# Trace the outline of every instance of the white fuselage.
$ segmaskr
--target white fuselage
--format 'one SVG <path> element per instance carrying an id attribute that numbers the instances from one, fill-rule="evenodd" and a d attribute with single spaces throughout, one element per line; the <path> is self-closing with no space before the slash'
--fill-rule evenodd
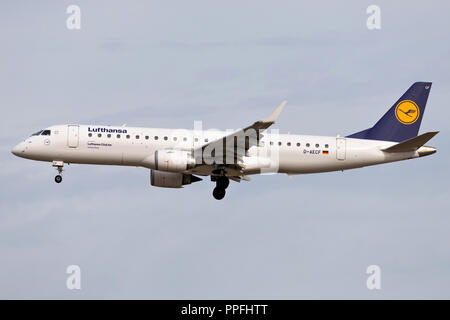
<path id="1" fill-rule="evenodd" d="M 198 132 L 193 130 L 83 125 L 58 125 L 47 128 L 52 133 L 48 135 L 35 135 L 18 144 L 12 151 L 16 155 L 25 158 L 43 161 L 60 161 L 68 163 L 135 166 L 140 166 L 150 168 L 146 159 L 154 154 L 156 150 L 173 149 L 192 150 L 209 142 L 222 138 L 230 132 L 222 131 L 204 131 Z M 337 137 L 315 136 L 284 134 L 276 135 L 264 133 L 260 145 L 249 149 L 244 160 L 245 174 L 251 174 L 260 173 L 257 163 L 252 165 L 252 159 L 262 154 L 279 173 L 296 174 L 343 170 L 419 157 L 420 149 L 416 151 L 395 153 L 386 153 L 380 150 L 397 143 L 393 142 Z M 195 168 L 189 173 L 202 174 L 201 169 L 197 172 Z"/>

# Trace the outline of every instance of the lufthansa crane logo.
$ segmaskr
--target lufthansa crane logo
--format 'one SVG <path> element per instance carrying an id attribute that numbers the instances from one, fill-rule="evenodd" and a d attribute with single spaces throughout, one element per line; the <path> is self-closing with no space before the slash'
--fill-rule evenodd
<path id="1" fill-rule="evenodd" d="M 420 113 L 420 110 L 416 103 L 410 100 L 404 100 L 400 102 L 396 105 L 395 111 L 395 115 L 398 121 L 403 124 L 408 125 L 415 123 L 419 117 Z"/>

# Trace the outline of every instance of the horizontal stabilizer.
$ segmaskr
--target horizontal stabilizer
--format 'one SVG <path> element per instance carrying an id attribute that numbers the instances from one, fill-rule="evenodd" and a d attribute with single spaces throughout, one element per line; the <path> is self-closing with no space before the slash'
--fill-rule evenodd
<path id="1" fill-rule="evenodd" d="M 382 149 L 382 151 L 389 152 L 409 152 L 418 150 L 421 147 L 431 139 L 437 134 L 439 133 L 438 131 L 436 132 L 428 132 L 410 139 L 404 141 L 384 149 Z"/>

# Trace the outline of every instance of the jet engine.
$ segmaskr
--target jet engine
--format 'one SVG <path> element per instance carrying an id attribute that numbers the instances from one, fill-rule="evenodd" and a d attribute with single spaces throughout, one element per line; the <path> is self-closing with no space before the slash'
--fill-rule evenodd
<path id="1" fill-rule="evenodd" d="M 146 167 L 151 169 L 172 172 L 181 172 L 189 169 L 195 167 L 195 160 L 192 155 L 190 151 L 171 149 L 165 150 L 157 150 L 153 155 L 148 157 L 143 161 Z"/>
<path id="2" fill-rule="evenodd" d="M 180 188 L 184 185 L 190 184 L 202 180 L 202 179 L 196 176 L 189 174 L 185 174 L 173 172 L 169 172 L 156 170 L 151 170 L 150 177 L 151 184 L 152 186 L 168 188 Z"/>

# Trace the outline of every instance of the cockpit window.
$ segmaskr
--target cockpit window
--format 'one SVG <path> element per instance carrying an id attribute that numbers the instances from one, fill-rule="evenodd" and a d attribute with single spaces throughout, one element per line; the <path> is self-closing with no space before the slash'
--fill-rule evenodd
<path id="1" fill-rule="evenodd" d="M 31 135 L 32 136 L 47 135 L 47 136 L 51 135 L 51 130 L 41 130 Z"/>
<path id="2" fill-rule="evenodd" d="M 40 135 L 43 131 L 44 130 L 41 130 L 33 134 L 32 135 L 32 136 L 36 136 Z"/>

